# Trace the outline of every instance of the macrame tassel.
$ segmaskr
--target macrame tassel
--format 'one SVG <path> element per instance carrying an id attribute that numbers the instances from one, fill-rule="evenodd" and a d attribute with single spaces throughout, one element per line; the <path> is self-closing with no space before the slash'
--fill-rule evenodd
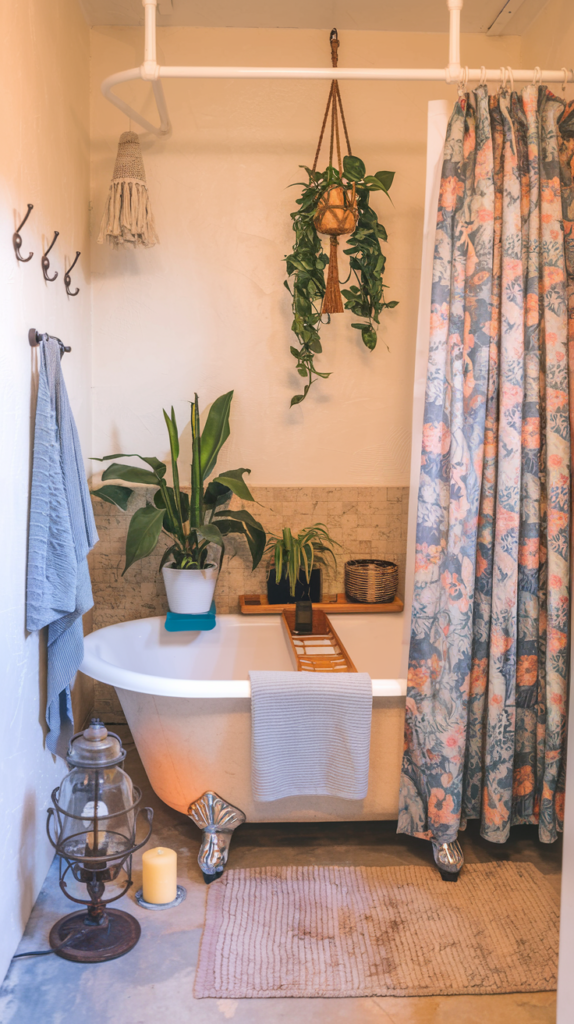
<path id="1" fill-rule="evenodd" d="M 337 255 L 338 241 L 336 235 L 330 235 L 330 256 L 329 260 L 327 284 L 322 309 L 322 313 L 342 313 L 344 310 L 339 284 L 338 259 Z"/>
<path id="2" fill-rule="evenodd" d="M 125 132 L 120 137 L 112 182 L 110 186 L 104 210 L 98 242 L 102 244 L 105 240 L 116 249 L 122 246 L 135 248 L 139 246 L 152 247 L 159 241 L 155 228 L 147 186 L 145 173 L 138 134 L 132 132 Z"/>

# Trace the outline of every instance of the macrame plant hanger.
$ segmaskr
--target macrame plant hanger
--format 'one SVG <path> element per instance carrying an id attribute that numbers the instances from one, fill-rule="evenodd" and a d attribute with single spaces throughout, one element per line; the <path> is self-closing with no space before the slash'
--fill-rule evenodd
<path id="1" fill-rule="evenodd" d="M 347 190 L 340 185 L 333 185 L 323 196 L 319 203 L 314 221 L 317 232 L 330 235 L 330 252 L 327 283 L 321 313 L 342 313 L 344 309 L 339 284 L 338 261 L 338 235 L 350 234 L 356 229 L 357 213 L 355 189 L 354 183 L 351 190 Z M 333 154 L 336 146 L 339 175 L 343 173 L 343 163 L 341 153 L 341 140 L 340 121 L 344 133 L 348 156 L 352 155 L 351 148 L 338 81 L 333 78 L 331 85 L 312 169 L 313 175 L 315 174 L 328 120 L 330 114 L 330 135 L 329 166 L 333 166 Z M 337 68 L 339 41 L 336 27 L 330 33 L 331 58 L 333 67 Z"/>

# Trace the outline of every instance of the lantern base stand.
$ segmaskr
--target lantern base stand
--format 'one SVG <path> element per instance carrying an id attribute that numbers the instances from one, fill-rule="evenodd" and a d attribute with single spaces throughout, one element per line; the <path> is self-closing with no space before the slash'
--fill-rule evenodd
<path id="1" fill-rule="evenodd" d="M 131 915 L 119 909 L 107 909 L 100 925 L 86 924 L 87 910 L 72 913 L 61 919 L 52 927 L 49 937 L 50 945 L 57 955 L 65 959 L 81 963 L 97 963 L 114 959 L 124 955 L 136 945 L 141 935 L 140 923 Z M 74 932 L 82 933 L 61 948 L 57 948 Z"/>

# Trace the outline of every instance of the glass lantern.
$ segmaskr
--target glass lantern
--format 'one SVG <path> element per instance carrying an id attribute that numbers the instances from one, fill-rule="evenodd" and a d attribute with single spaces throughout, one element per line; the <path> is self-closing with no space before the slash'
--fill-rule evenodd
<path id="1" fill-rule="evenodd" d="M 141 930 L 137 920 L 123 911 L 107 909 L 109 903 L 121 898 L 132 885 L 131 870 L 133 853 L 146 844 L 150 837 L 153 815 L 151 807 L 142 810 L 147 820 L 148 831 L 144 841 L 136 841 L 136 829 L 142 795 L 121 766 L 126 755 L 118 736 L 108 731 L 99 719 L 92 718 L 90 726 L 72 738 L 66 760 L 72 769 L 52 795 L 53 806 L 48 809 L 48 836 L 60 859 L 60 886 L 67 897 L 77 903 L 87 903 L 87 910 L 69 915 L 54 926 L 50 934 L 50 945 L 61 957 L 82 962 L 99 962 L 121 956 L 137 943 Z M 78 899 L 69 893 L 66 878 L 68 874 L 87 887 L 88 899 Z M 119 893 L 104 900 L 105 884 L 116 880 L 123 869 L 127 877 Z"/>

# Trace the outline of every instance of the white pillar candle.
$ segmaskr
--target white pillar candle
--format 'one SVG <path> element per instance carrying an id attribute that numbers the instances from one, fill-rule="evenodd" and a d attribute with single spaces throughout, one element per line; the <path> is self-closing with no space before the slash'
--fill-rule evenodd
<path id="1" fill-rule="evenodd" d="M 168 848 L 158 847 L 144 852 L 142 858 L 142 895 L 145 902 L 155 904 L 165 904 L 174 901 L 177 895 L 177 855 L 175 851 Z"/>

